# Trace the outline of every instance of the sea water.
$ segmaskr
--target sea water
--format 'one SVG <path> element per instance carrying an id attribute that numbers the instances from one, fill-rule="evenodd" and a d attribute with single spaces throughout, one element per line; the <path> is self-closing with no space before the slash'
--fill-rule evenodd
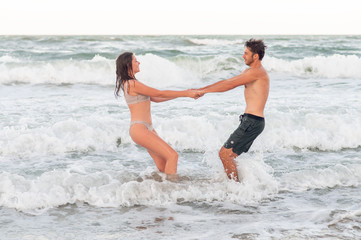
<path id="1" fill-rule="evenodd" d="M 361 36 L 0 36 L 0 239 L 236 239 L 359 239 L 361 235 Z M 266 127 L 249 151 L 236 159 L 243 183 L 236 183 L 227 179 L 218 156 L 219 149 L 239 123 L 237 118 L 245 109 L 243 86 L 224 93 L 208 94 L 198 100 L 183 98 L 161 103 L 152 103 L 153 126 L 161 137 L 179 153 L 178 172 L 183 179 L 177 183 L 166 181 L 164 174 L 158 172 L 153 161 L 145 149 L 133 143 L 128 133 L 130 117 L 124 98 L 114 98 L 115 59 L 123 51 L 133 51 L 140 62 L 139 80 L 154 88 L 178 90 L 201 87 L 239 74 L 247 68 L 242 58 L 245 41 L 252 37 L 263 38 L 268 48 L 262 62 L 271 79 L 270 95 L 265 110 Z"/>

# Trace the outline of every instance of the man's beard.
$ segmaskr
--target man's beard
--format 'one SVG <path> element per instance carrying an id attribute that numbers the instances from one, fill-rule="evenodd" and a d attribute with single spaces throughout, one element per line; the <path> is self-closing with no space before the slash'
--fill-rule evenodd
<path id="1" fill-rule="evenodd" d="M 253 58 L 252 58 L 247 62 L 244 63 L 248 66 L 249 66 L 254 62 Z"/>

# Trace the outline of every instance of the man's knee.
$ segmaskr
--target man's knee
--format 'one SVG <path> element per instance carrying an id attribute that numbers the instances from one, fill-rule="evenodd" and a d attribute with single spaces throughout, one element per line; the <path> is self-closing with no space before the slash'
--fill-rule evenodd
<path id="1" fill-rule="evenodd" d="M 223 145 L 219 151 L 219 157 L 222 157 L 224 154 L 226 147 L 225 149 Z"/>
<path id="2" fill-rule="evenodd" d="M 232 148 L 228 149 L 223 146 L 222 146 L 220 150 L 219 151 L 219 157 L 222 158 L 227 157 L 231 154 L 229 153 L 232 153 Z"/>
<path id="3" fill-rule="evenodd" d="M 223 160 L 234 159 L 239 156 L 239 155 L 234 152 L 232 148 L 228 148 L 230 149 L 224 147 L 223 145 L 222 147 L 219 151 L 219 157 L 221 158 L 222 162 Z"/>

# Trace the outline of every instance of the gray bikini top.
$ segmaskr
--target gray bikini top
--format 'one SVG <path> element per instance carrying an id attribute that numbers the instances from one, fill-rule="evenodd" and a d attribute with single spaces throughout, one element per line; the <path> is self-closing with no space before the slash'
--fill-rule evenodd
<path id="1" fill-rule="evenodd" d="M 130 81 L 126 81 L 124 84 L 124 96 L 126 101 L 128 105 L 135 104 L 141 102 L 150 100 L 150 98 L 149 96 L 141 95 L 140 94 L 135 96 L 129 95 L 127 91 L 128 89 L 128 82 Z"/>

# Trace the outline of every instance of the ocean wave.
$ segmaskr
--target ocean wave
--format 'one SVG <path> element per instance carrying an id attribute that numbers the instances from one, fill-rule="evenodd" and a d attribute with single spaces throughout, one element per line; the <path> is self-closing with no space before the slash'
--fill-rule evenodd
<path id="1" fill-rule="evenodd" d="M 95 55 L 89 60 L 61 60 L 29 62 L 25 62 L 10 56 L 2 56 L 0 67 L 0 84 L 24 83 L 29 84 L 88 84 L 113 85 L 115 80 L 115 60 L 99 55 Z M 171 59 L 163 58 L 153 54 L 148 54 L 136 56 L 141 63 L 140 67 L 141 72 L 137 74 L 137 78 L 151 85 L 168 87 L 171 86 L 188 86 L 199 83 L 204 79 L 218 79 L 227 78 L 240 73 L 246 68 L 242 59 L 226 55 L 201 57 L 187 56 L 182 55 Z M 328 57 L 322 57 L 322 56 L 289 61 L 272 57 L 265 57 L 263 62 L 266 69 L 273 73 L 280 73 L 300 77 L 346 78 L 360 78 L 361 74 L 361 58 L 354 56 L 333 55 Z"/>
<path id="2" fill-rule="evenodd" d="M 243 204 L 254 204 L 268 198 L 272 198 L 278 192 L 278 185 L 262 162 L 255 161 L 247 168 L 254 168 L 258 171 L 250 171 L 244 178 L 244 183 L 240 184 L 229 180 L 223 172 L 202 180 L 192 176 L 175 183 L 165 180 L 165 175 L 161 173 L 153 173 L 150 167 L 138 175 L 125 171 L 103 171 L 92 173 L 80 173 L 71 169 L 50 171 L 46 172 L 34 179 L 15 174 L 11 174 L 6 172 L 0 173 L 0 206 L 15 209 L 32 214 L 40 214 L 49 209 L 60 206 L 80 202 L 99 207 L 111 207 L 143 205 L 148 206 L 159 206 L 182 202 L 206 202 L 211 203 L 215 201 L 228 202 Z"/>
<path id="3" fill-rule="evenodd" d="M 96 57 L 89 61 L 77 61 L 69 60 L 65 61 L 37 62 L 13 64 L 6 64 L 0 65 L 0 84 L 24 83 L 31 84 L 74 84 L 78 83 L 108 85 L 114 82 L 115 77 L 114 74 L 114 61 L 107 60 L 99 61 L 100 57 Z"/>
<path id="4" fill-rule="evenodd" d="M 0 65 L 0 84 L 24 83 L 29 84 L 87 84 L 114 85 L 115 79 L 115 59 L 109 59 L 100 55 L 95 55 L 91 60 L 61 60 L 42 62 L 18 62 L 9 57 L 2 57 L 8 61 L 13 61 L 10 63 Z M 161 57 L 152 54 L 138 55 L 137 57 L 141 64 L 140 66 L 141 72 L 137 74 L 137 78 L 146 83 L 152 86 L 165 87 L 178 85 L 181 86 L 188 86 L 200 80 L 192 72 L 177 65 L 171 61 Z"/>
<path id="5" fill-rule="evenodd" d="M 337 55 L 325 56 L 307 57 L 299 60 L 295 60 L 289 61 L 273 57 L 269 57 L 265 56 L 263 63 L 264 67 L 271 72 L 280 73 L 285 73 L 290 74 L 295 76 L 308 77 L 338 78 L 361 78 L 361 58 L 354 55 Z"/>
<path id="6" fill-rule="evenodd" d="M 0 152 L 0 156 L 8 156 L 6 157 L 17 156 L 21 157 L 28 156 L 43 156 L 56 154 L 60 154 L 73 151 L 78 152 L 90 152 L 98 150 L 103 151 L 117 151 L 117 142 L 121 135 L 123 142 L 131 142 L 126 126 L 120 130 L 118 125 L 123 125 L 118 121 L 107 118 L 102 119 L 90 117 L 87 119 L 77 120 L 72 118 L 56 122 L 49 126 L 39 126 L 37 129 L 26 124 L 18 126 L 7 126 L 0 130 L 1 135 L 4 136 L 0 141 L 1 145 Z M 127 127 L 130 124 L 126 123 Z M 99 121 L 103 121 L 101 124 Z M 111 122 L 116 121 L 117 123 Z"/>
<path id="7" fill-rule="evenodd" d="M 230 55 L 208 56 L 202 57 L 190 56 L 186 56 L 177 56 L 176 58 L 172 59 L 176 64 L 184 69 L 189 70 L 192 74 L 196 75 L 200 79 L 214 79 L 227 78 L 240 73 L 245 67 L 243 64 L 241 59 L 234 57 Z"/>
<path id="8" fill-rule="evenodd" d="M 122 206 L 129 207 L 138 205 L 149 206 L 163 206 L 176 203 L 197 202 L 211 203 L 216 202 L 227 202 L 245 205 L 257 204 L 266 199 L 271 199 L 281 192 L 304 192 L 313 189 L 326 189 L 338 187 L 358 187 L 361 183 L 361 165 L 344 165 L 340 164 L 323 169 L 311 169 L 287 173 L 279 177 L 274 177 L 272 168 L 256 157 L 255 159 L 243 159 L 238 162 L 242 184 L 227 179 L 223 171 L 214 172 L 206 178 L 191 174 L 175 183 L 166 180 L 164 173 L 154 172 L 154 168 L 150 167 L 139 173 L 135 173 L 124 170 L 105 170 L 94 172 L 89 172 L 74 165 L 62 170 L 55 170 L 46 172 L 35 178 L 7 172 L 0 173 L 0 206 L 14 209 L 32 214 L 41 214 L 49 209 L 69 204 L 84 203 L 98 207 L 118 207 Z"/>
<path id="9" fill-rule="evenodd" d="M 113 115 L 103 116 L 100 111 L 92 116 L 75 119 L 71 118 L 35 127 L 31 123 L 28 127 L 26 119 L 19 119 L 21 125 L 13 126 L 5 126 L 0 129 L 0 146 L 0 156 L 4 157 L 19 156 L 43 156 L 73 152 L 90 152 L 99 151 L 118 152 L 119 144 L 134 144 L 129 135 L 129 119 L 125 116 Z M 276 115 L 268 115 L 266 127 L 264 131 L 255 141 L 250 151 L 260 152 L 267 151 L 272 152 L 287 149 L 291 150 L 328 151 L 338 151 L 344 149 L 356 149 L 360 147 L 361 139 L 361 121 L 358 117 L 346 116 L 347 121 L 337 115 L 331 115 L 322 117 L 301 119 L 295 115 L 287 117 L 285 113 Z M 179 115 L 169 114 L 175 118 L 159 117 L 159 111 L 153 118 L 153 124 L 159 135 L 178 151 L 212 152 L 220 148 L 238 124 L 237 116 L 224 117 L 220 114 L 211 113 L 206 116 Z M 190 102 L 189 106 L 195 104 Z"/>
<path id="10" fill-rule="evenodd" d="M 160 87 L 179 86 L 183 87 L 191 86 L 195 83 L 200 82 L 200 79 L 187 69 L 181 67 L 169 60 L 158 56 L 153 54 L 148 53 L 148 54 L 137 56 L 138 61 L 140 61 L 140 71 L 136 77 L 140 80 L 156 88 Z"/>
<path id="11" fill-rule="evenodd" d="M 326 151 L 338 151 L 344 149 L 355 149 L 361 146 L 361 121 L 357 112 L 350 111 L 348 114 L 341 115 L 336 113 L 307 113 L 303 114 L 282 113 L 278 111 L 271 111 L 273 112 L 268 114 L 266 127 L 261 136 L 261 140 L 262 150 L 271 151 L 282 148 L 289 149 L 302 149 Z"/>
<path id="12" fill-rule="evenodd" d="M 354 55 L 333 55 L 325 57 L 324 56 L 308 57 L 297 60 L 287 60 L 266 56 L 263 61 L 265 68 L 272 73 L 280 73 L 298 77 L 335 78 L 361 78 L 361 58 Z M 203 56 L 193 56 L 179 55 L 171 59 L 171 61 L 154 55 L 148 54 L 153 57 L 143 58 L 150 62 L 154 62 L 161 67 L 168 69 L 170 63 L 176 65 L 172 68 L 180 68 L 181 71 L 173 71 L 173 73 L 183 75 L 186 73 L 190 75 L 195 75 L 199 79 L 212 79 L 227 78 L 240 73 L 247 67 L 242 58 L 229 55 Z M 197 80 L 193 78 L 192 80 Z"/>
<path id="13" fill-rule="evenodd" d="M 361 185 L 361 165 L 357 164 L 347 165 L 336 164 L 338 165 L 333 166 L 323 169 L 318 169 L 302 170 L 285 174 L 280 178 L 280 191 L 284 191 L 299 192 L 307 191 L 311 189 L 318 189 L 333 188 L 338 186 L 349 187 L 357 187 Z"/>

